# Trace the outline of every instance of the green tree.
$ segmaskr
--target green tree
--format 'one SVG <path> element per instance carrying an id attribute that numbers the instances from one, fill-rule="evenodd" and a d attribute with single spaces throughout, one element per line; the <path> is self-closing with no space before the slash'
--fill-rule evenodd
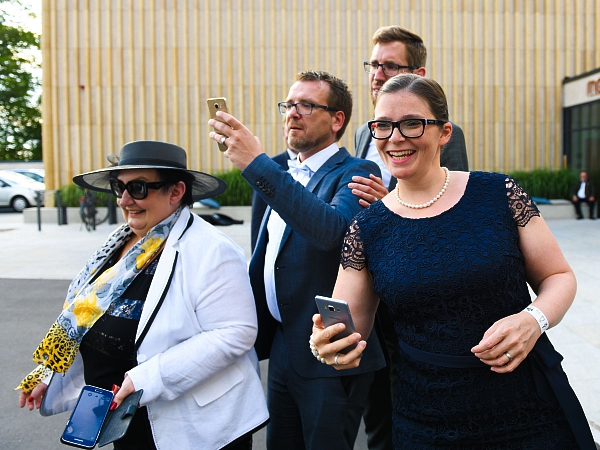
<path id="1" fill-rule="evenodd" d="M 34 99 L 36 90 L 39 86 L 39 81 L 33 73 L 34 69 L 40 65 L 35 62 L 33 50 L 39 49 L 40 43 L 39 36 L 29 31 L 25 31 L 18 25 L 11 23 L 10 13 L 4 7 L 10 4 L 11 8 L 22 7 L 19 2 L 7 0 L 0 0 L 0 160 L 19 160 L 42 159 L 40 97 Z"/>

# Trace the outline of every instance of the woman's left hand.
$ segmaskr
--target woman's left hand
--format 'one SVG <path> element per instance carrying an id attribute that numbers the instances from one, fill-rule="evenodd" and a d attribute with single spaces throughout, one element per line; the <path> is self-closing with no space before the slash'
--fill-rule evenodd
<path id="1" fill-rule="evenodd" d="M 536 320 L 528 312 L 520 312 L 497 321 L 486 331 L 481 342 L 470 350 L 484 363 L 491 366 L 491 370 L 497 373 L 508 373 L 514 371 L 527 356 L 534 346 L 541 334 L 540 328 Z"/>
<path id="2" fill-rule="evenodd" d="M 110 409 L 113 410 L 117 408 L 124 400 L 127 396 L 135 392 L 135 387 L 130 377 L 126 374 L 123 382 L 120 388 L 117 393 L 113 398 L 113 402 Z"/>

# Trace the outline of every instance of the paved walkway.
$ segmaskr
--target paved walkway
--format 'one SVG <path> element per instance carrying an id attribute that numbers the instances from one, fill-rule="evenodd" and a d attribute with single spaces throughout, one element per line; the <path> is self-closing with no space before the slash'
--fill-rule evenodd
<path id="1" fill-rule="evenodd" d="M 600 443 L 600 327 L 598 322 L 600 315 L 600 281 L 600 221 L 556 219 L 547 221 L 577 276 L 578 282 L 578 292 L 573 305 L 559 326 L 551 329 L 548 333 L 556 348 L 565 358 L 563 366 L 584 408 L 596 441 Z M 29 289 L 29 284 L 35 285 L 34 281 L 48 280 L 47 286 L 54 287 L 50 280 L 68 281 L 72 279 L 115 226 L 104 224 L 99 226 L 95 232 L 88 232 L 78 224 L 63 226 L 52 224 L 42 224 L 42 230 L 38 231 L 37 224 L 24 224 L 22 215 L 0 210 L 0 289 Z M 6 442 L 4 433 L 27 433 L 25 429 L 19 429 L 19 425 L 26 415 L 25 411 L 13 410 L 6 401 L 16 401 L 16 392 L 12 396 L 3 391 L 0 397 L 4 405 L 0 426 L 0 442 Z M 219 228 L 229 235 L 250 255 L 249 240 L 249 223 Z M 14 375 L 6 377 L 11 368 L 3 345 L 0 363 L 0 382 L 3 390 L 14 384 Z M 35 328 L 38 320 L 20 324 L 14 332 L 29 336 L 28 330 L 36 335 L 32 340 L 38 342 L 46 328 L 40 331 Z M 364 440 L 360 435 L 355 449 L 365 449 Z M 57 292 L 65 291 L 68 283 L 58 283 Z M 7 425 L 4 418 L 11 416 L 15 422 L 12 427 Z M 50 440 L 58 439 L 60 432 L 55 430 Z M 26 359 L 33 348 L 28 348 L 22 357 Z M 43 448 L 38 445 L 25 446 L 19 448 Z M 62 304 L 63 293 L 56 300 L 57 304 Z M 0 305 L 4 308 L 3 296 L 0 296 Z M 65 420 L 65 416 L 55 423 L 62 424 Z M 53 311 L 52 319 L 47 321 L 46 327 L 56 315 Z M 40 426 L 40 421 L 35 419 L 36 426 Z M 30 310 L 25 317 L 34 313 Z"/>

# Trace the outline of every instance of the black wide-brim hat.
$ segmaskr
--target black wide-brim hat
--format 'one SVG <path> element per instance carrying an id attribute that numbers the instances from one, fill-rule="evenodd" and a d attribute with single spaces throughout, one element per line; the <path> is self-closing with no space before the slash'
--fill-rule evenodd
<path id="1" fill-rule="evenodd" d="M 111 193 L 109 180 L 116 176 L 115 172 L 123 170 L 140 169 L 163 169 L 183 171 L 192 176 L 194 180 L 192 184 L 192 197 L 194 201 L 214 197 L 224 192 L 227 188 L 226 183 L 218 178 L 205 173 L 187 169 L 187 156 L 184 149 L 173 144 L 157 141 L 135 141 L 126 144 L 121 148 L 119 162 L 112 166 L 78 175 L 73 178 L 74 183 L 84 188 L 96 191 Z M 115 155 L 110 155 L 116 160 Z"/>

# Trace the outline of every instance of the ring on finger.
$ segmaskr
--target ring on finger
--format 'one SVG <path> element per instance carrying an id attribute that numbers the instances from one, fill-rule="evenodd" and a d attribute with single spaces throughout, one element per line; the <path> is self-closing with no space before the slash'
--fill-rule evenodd
<path id="1" fill-rule="evenodd" d="M 226 136 L 223 136 L 220 141 L 221 146 L 222 145 L 225 145 L 225 142 L 227 138 Z"/>
<path id="2" fill-rule="evenodd" d="M 510 364 L 508 363 L 512 362 L 513 358 L 508 352 L 505 352 L 505 356 L 509 359 L 508 360 L 506 364 Z"/>
<path id="3" fill-rule="evenodd" d="M 334 359 L 334 363 L 337 367 L 339 365 L 338 360 L 338 359 L 340 355 L 340 353 L 337 353 Z"/>

